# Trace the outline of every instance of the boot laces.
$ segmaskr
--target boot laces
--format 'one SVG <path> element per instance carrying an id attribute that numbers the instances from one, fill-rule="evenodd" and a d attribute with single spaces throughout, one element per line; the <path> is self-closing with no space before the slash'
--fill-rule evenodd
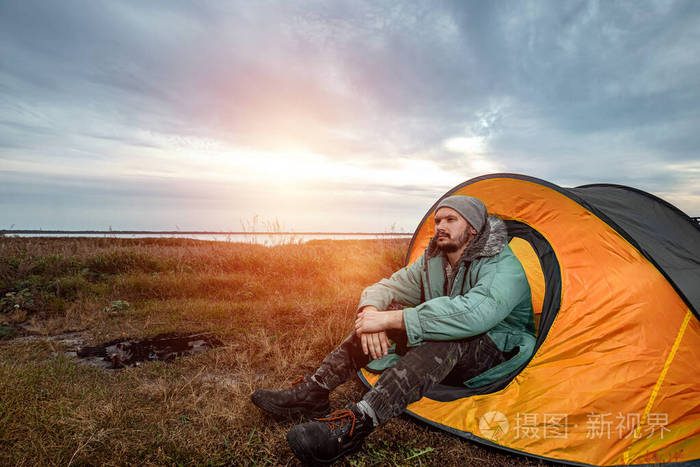
<path id="1" fill-rule="evenodd" d="M 306 385 L 307 383 L 311 383 L 313 380 L 307 376 L 300 376 L 293 381 L 291 385 L 291 390 L 294 392 L 303 391 L 307 387 Z"/>
<path id="2" fill-rule="evenodd" d="M 299 376 L 292 382 L 291 387 L 293 388 L 297 386 L 306 382 L 306 376 Z"/>
<path id="3" fill-rule="evenodd" d="M 328 423 L 330 430 L 333 431 L 337 427 L 342 427 L 347 420 L 351 420 L 351 425 L 349 433 L 349 437 L 353 435 L 354 429 L 357 419 L 355 414 L 349 409 L 341 409 L 333 412 L 326 417 L 322 418 L 316 418 L 316 420 Z"/>

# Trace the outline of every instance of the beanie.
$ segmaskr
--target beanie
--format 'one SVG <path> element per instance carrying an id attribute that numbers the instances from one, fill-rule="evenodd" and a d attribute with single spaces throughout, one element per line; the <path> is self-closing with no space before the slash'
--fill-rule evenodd
<path id="1" fill-rule="evenodd" d="M 486 221 L 487 217 L 487 210 L 485 204 L 480 200 L 474 197 L 459 195 L 455 195 L 453 196 L 447 197 L 440 201 L 435 211 L 443 207 L 448 207 L 453 209 L 459 213 L 477 232 L 480 232 Z"/>

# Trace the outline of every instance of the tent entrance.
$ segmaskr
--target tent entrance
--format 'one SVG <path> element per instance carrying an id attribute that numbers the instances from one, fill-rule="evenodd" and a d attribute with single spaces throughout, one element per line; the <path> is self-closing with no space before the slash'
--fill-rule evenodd
<path id="1" fill-rule="evenodd" d="M 508 231 L 509 245 L 522 264 L 531 287 L 536 335 L 536 343 L 533 355 L 544 341 L 560 307 L 561 299 L 561 275 L 559 263 L 552 247 L 542 234 L 530 226 L 521 222 L 510 220 L 505 220 Z M 426 396 L 431 399 L 446 402 L 478 394 L 488 394 L 502 389 L 519 373 L 529 364 L 529 360 L 516 370 L 500 380 L 488 385 L 477 388 L 460 387 L 440 384 L 432 388 Z"/>
<path id="2" fill-rule="evenodd" d="M 509 245 L 522 264 L 531 288 L 535 325 L 537 340 L 535 351 L 540 347 L 559 309 L 561 301 L 561 274 L 559 264 L 553 249 L 543 235 L 533 228 L 521 222 L 506 219 L 509 237 Z"/>

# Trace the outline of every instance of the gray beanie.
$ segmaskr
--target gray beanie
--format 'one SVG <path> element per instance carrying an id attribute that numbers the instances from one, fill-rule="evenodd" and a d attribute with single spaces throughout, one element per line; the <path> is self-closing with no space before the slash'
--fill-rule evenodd
<path id="1" fill-rule="evenodd" d="M 485 204 L 480 200 L 474 197 L 459 195 L 455 195 L 453 196 L 447 197 L 440 201 L 435 211 L 443 207 L 448 207 L 453 209 L 459 213 L 477 232 L 480 232 L 486 221 L 487 217 L 487 210 Z"/>

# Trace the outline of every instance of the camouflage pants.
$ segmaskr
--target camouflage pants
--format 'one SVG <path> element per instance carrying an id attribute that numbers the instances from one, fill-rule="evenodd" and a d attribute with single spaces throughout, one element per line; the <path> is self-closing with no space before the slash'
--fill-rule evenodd
<path id="1" fill-rule="evenodd" d="M 397 344 L 397 353 L 403 356 L 396 365 L 384 371 L 375 386 L 368 391 L 363 398 L 375 412 L 380 424 L 402 413 L 407 405 L 418 400 L 436 384 L 441 383 L 461 386 L 463 382 L 506 360 L 505 356 L 485 334 L 459 340 L 447 341 L 426 341 L 419 347 L 406 348 L 406 336 L 403 332 L 389 333 L 389 337 Z M 327 355 L 314 375 L 314 379 L 327 389 L 331 390 L 348 380 L 372 359 L 362 352 L 360 340 L 353 331 L 336 349 Z"/>

